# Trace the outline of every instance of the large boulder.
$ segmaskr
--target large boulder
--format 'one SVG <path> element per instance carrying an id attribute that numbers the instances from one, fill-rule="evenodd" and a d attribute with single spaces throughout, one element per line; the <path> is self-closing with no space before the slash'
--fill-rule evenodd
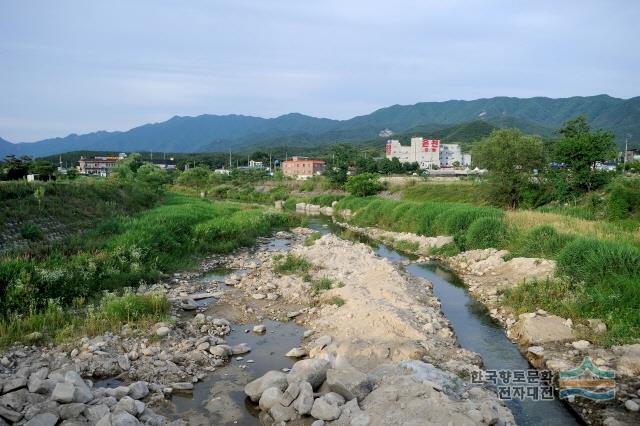
<path id="1" fill-rule="evenodd" d="M 33 417 L 32 419 L 25 423 L 25 426 L 55 426 L 59 420 L 58 416 L 52 413 L 42 413 Z"/>
<path id="2" fill-rule="evenodd" d="M 132 398 L 136 400 L 142 399 L 146 397 L 149 393 L 149 389 L 147 383 L 143 381 L 139 381 L 129 385 L 129 391 L 128 395 Z"/>
<path id="3" fill-rule="evenodd" d="M 294 409 L 301 415 L 305 415 L 310 413 L 314 402 L 314 395 L 312 386 L 308 382 L 304 381 L 299 383 L 299 393 L 296 399 L 293 404 Z"/>
<path id="4" fill-rule="evenodd" d="M 558 316 L 553 315 L 543 316 L 535 315 L 537 316 L 527 315 L 523 315 L 512 329 L 512 333 L 521 345 L 526 346 L 543 345 L 547 343 L 558 342 L 564 342 L 573 340 L 574 338 L 572 329 L 566 324 L 566 320 Z"/>
<path id="5" fill-rule="evenodd" d="M 337 419 L 341 413 L 341 409 L 336 403 L 332 403 L 324 397 L 320 397 L 315 400 L 313 404 L 311 411 L 311 416 L 317 419 L 328 421 Z"/>
<path id="6" fill-rule="evenodd" d="M 351 400 L 355 398 L 360 402 L 373 390 L 373 381 L 365 374 L 350 366 L 344 368 L 336 369 L 329 369 L 327 372 L 327 383 L 330 390 L 341 395 L 347 400 Z"/>
<path id="7" fill-rule="evenodd" d="M 264 411 L 268 411 L 277 403 L 279 403 L 281 398 L 283 394 L 279 388 L 274 387 L 264 390 L 259 400 L 259 405 L 260 409 Z"/>
<path id="8" fill-rule="evenodd" d="M 244 388 L 245 395 L 248 395 L 253 402 L 258 402 L 264 391 L 269 388 L 274 387 L 280 389 L 280 391 L 284 391 L 287 387 L 287 375 L 281 371 L 271 370 L 261 377 L 247 384 Z"/>
<path id="9" fill-rule="evenodd" d="M 327 360 L 315 358 L 307 359 L 296 362 L 293 366 L 287 377 L 288 383 L 300 382 L 304 381 L 309 382 L 314 389 L 319 388 L 325 380 L 329 364 Z"/>
<path id="10" fill-rule="evenodd" d="M 51 397 L 53 400 L 64 404 L 74 402 L 75 386 L 71 383 L 64 382 L 56 384 Z"/>
<path id="11" fill-rule="evenodd" d="M 628 345 L 616 346 L 613 349 L 616 354 L 620 356 L 620 357 L 617 363 L 617 373 L 625 376 L 636 377 L 640 374 L 640 344 L 632 344 Z"/>

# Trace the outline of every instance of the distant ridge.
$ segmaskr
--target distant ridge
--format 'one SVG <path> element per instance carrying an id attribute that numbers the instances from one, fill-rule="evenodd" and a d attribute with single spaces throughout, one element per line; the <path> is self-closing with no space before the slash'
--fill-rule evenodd
<path id="1" fill-rule="evenodd" d="M 395 105 L 377 110 L 369 114 L 345 120 L 335 120 L 292 113 L 269 119 L 239 115 L 203 115 L 192 117 L 174 117 L 164 122 L 142 125 L 126 131 L 108 132 L 102 131 L 81 135 L 72 134 L 62 138 L 53 138 L 31 143 L 12 144 L 0 137 L 0 157 L 8 154 L 42 156 L 71 151 L 89 150 L 94 151 L 137 151 L 192 152 L 206 151 L 221 152 L 229 150 L 240 151 L 283 145 L 314 147 L 337 142 L 363 142 L 377 139 L 380 130 L 387 128 L 398 134 L 414 131 L 430 132 L 428 136 L 437 137 L 437 131 L 456 124 L 473 123 L 471 130 L 461 128 L 458 135 L 449 135 L 449 141 L 467 141 L 469 134 L 477 134 L 482 122 L 494 127 L 515 127 L 529 133 L 550 137 L 566 121 L 578 115 L 585 115 L 593 126 L 613 130 L 620 145 L 626 133 L 630 133 L 640 139 L 640 97 L 621 99 L 605 95 L 556 99 L 543 97 L 526 98 L 500 97 L 464 101 L 424 102 L 413 105 Z"/>

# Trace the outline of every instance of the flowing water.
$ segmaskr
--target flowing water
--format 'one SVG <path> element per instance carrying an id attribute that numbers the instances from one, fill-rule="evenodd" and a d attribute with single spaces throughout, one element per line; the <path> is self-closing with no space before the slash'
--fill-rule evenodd
<path id="1" fill-rule="evenodd" d="M 187 418 L 191 424 L 230 424 L 259 425 L 257 408 L 244 394 L 243 385 L 268 371 L 290 367 L 296 360 L 282 355 L 287 350 L 300 344 L 304 329 L 293 323 L 282 323 L 266 320 L 267 332 L 264 336 L 247 331 L 253 326 L 234 324 L 230 335 L 224 337 L 228 344 L 248 343 L 253 350 L 238 360 L 235 356 L 228 365 L 220 368 L 195 385 L 193 393 L 175 394 L 171 400 L 172 406 L 160 412 L 174 419 Z M 430 280 L 433 284 L 433 293 L 440 299 L 443 312 L 449 320 L 461 346 L 481 355 L 486 369 L 505 370 L 527 370 L 530 366 L 513 343 L 509 341 L 500 325 L 491 318 L 486 308 L 470 296 L 461 280 L 453 273 L 436 262 L 418 263 L 414 257 L 400 253 L 384 245 L 375 243 L 363 236 L 346 232 L 326 217 L 314 216 L 307 219 L 307 226 L 323 234 L 332 233 L 372 245 L 377 255 L 395 263 L 402 262 L 407 273 Z M 559 400 L 541 402 L 527 401 L 506 401 L 519 425 L 576 425 L 581 423 Z M 268 242 L 269 250 L 284 250 L 289 248 L 290 240 L 273 239 Z M 205 280 L 223 281 L 228 274 L 236 271 L 220 269 L 205 276 Z M 215 303 L 208 308 L 215 309 Z"/>
<path id="2" fill-rule="evenodd" d="M 471 297 L 461 279 L 437 262 L 424 263 L 412 262 L 404 267 L 409 274 L 426 279 L 433 283 L 433 293 L 440 300 L 442 310 L 449 321 L 461 346 L 482 356 L 485 369 L 492 370 L 526 370 L 531 368 L 514 343 L 509 340 L 500 324 L 491 317 L 485 306 Z M 560 400 L 547 401 L 513 400 L 506 402 L 519 425 L 573 425 L 582 424 Z M 371 245 L 378 256 L 386 258 L 392 262 L 416 261 L 416 257 L 402 254 L 382 244 L 378 244 L 363 236 L 355 236 L 357 240 Z M 308 227 L 323 234 L 330 232 L 340 235 L 342 229 L 333 224 L 329 223 L 327 218 L 309 218 Z"/>

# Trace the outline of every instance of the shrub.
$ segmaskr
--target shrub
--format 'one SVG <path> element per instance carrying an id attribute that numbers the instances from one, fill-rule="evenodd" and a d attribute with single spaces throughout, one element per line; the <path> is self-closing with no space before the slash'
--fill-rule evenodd
<path id="1" fill-rule="evenodd" d="M 380 181 L 378 175 L 373 173 L 363 173 L 355 176 L 349 176 L 345 185 L 345 189 L 352 195 L 362 197 L 373 195 L 382 190 L 384 185 Z"/>
<path id="2" fill-rule="evenodd" d="M 288 253 L 285 258 L 277 259 L 274 267 L 274 271 L 281 274 L 285 274 L 300 273 L 308 272 L 311 268 L 312 264 L 305 259 L 294 254 Z"/>
<path id="3" fill-rule="evenodd" d="M 506 225 L 503 220 L 493 217 L 483 217 L 474 221 L 469 227 L 466 233 L 465 248 L 475 249 L 496 248 L 501 247 L 506 237 L 507 230 Z"/>
<path id="4" fill-rule="evenodd" d="M 532 257 L 541 257 L 549 259 L 554 259 L 565 246 L 575 238 L 571 235 L 558 233 L 555 228 L 549 225 L 540 225 L 530 230 L 526 235 L 524 241 L 523 246 L 520 250 L 520 255 Z"/>
<path id="5" fill-rule="evenodd" d="M 20 233 L 22 237 L 29 240 L 34 241 L 42 240 L 44 237 L 42 230 L 36 225 L 32 223 L 24 223 L 20 229 Z"/>
<path id="6" fill-rule="evenodd" d="M 346 302 L 344 299 L 338 296 L 334 296 L 328 300 L 328 303 L 336 306 L 339 307 L 343 306 Z"/>
<path id="7" fill-rule="evenodd" d="M 331 289 L 333 284 L 331 280 L 328 278 L 324 277 L 312 283 L 312 288 L 313 292 L 317 294 L 318 293 L 322 291 Z"/>
<path id="8" fill-rule="evenodd" d="M 310 234 L 305 238 L 304 243 L 305 246 L 312 246 L 315 242 L 317 240 L 320 238 L 321 238 L 321 236 L 320 232 L 312 232 L 314 233 Z"/>
<path id="9" fill-rule="evenodd" d="M 557 259 L 557 266 L 558 274 L 565 277 L 574 282 L 581 282 L 592 284 L 612 279 L 617 276 L 640 279 L 640 250 L 628 244 L 620 242 L 587 238 L 579 238 L 567 244 L 560 252 Z"/>

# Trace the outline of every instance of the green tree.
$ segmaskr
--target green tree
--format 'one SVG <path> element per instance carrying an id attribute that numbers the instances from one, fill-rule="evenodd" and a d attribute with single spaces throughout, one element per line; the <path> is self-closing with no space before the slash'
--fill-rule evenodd
<path id="1" fill-rule="evenodd" d="M 488 169 L 488 188 L 487 195 L 490 202 L 499 205 L 505 205 L 515 209 L 522 199 L 524 193 L 532 183 L 534 171 L 542 169 L 544 162 L 543 145 L 540 137 L 527 135 L 516 129 L 497 129 L 473 147 L 473 153 L 474 163 L 480 167 Z"/>
<path id="2" fill-rule="evenodd" d="M 29 172 L 33 174 L 38 175 L 41 180 L 49 180 L 55 173 L 56 169 L 54 165 L 49 161 L 40 159 L 34 161 L 29 164 Z"/>
<path id="3" fill-rule="evenodd" d="M 180 185 L 199 189 L 203 188 L 208 185 L 211 179 L 212 172 L 206 167 L 198 166 L 199 167 L 190 168 L 181 173 L 180 174 L 177 179 L 177 183 Z"/>
<path id="4" fill-rule="evenodd" d="M 580 116 L 565 123 L 565 126 L 558 131 L 562 136 L 556 143 L 553 149 L 553 160 L 564 164 L 566 168 L 565 178 L 568 184 L 569 188 L 580 191 L 590 191 L 605 183 L 607 174 L 595 169 L 596 163 L 614 158 L 616 154 L 613 132 L 601 130 L 593 131 L 584 116 Z"/>
<path id="5" fill-rule="evenodd" d="M 380 181 L 378 175 L 373 173 L 363 173 L 361 174 L 349 177 L 345 185 L 345 189 L 353 195 L 356 196 L 367 196 L 376 194 L 383 189 L 383 185 Z"/>
<path id="6" fill-rule="evenodd" d="M 139 167 L 136 174 L 138 180 L 142 182 L 159 191 L 164 183 L 168 183 L 169 179 L 168 173 L 164 170 L 150 163 L 145 163 Z"/>

